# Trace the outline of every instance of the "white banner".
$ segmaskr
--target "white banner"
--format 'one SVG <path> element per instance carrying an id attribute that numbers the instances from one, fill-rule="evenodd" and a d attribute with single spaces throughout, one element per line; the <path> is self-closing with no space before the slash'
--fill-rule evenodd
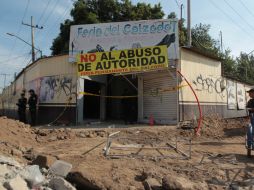
<path id="1" fill-rule="evenodd" d="M 246 109 L 246 101 L 245 96 L 246 98 L 245 93 L 245 88 L 243 84 L 237 83 L 237 101 L 238 109 L 241 110 Z"/>
<path id="2" fill-rule="evenodd" d="M 76 55 L 79 53 L 87 53 L 109 51 L 116 50 L 120 50 L 145 47 L 150 46 L 166 45 L 168 49 L 168 55 L 169 59 L 178 59 L 179 57 L 178 27 L 177 19 L 162 19 L 158 20 L 145 20 L 141 21 L 121 22 L 106 23 L 98 24 L 76 25 L 71 26 L 70 36 L 69 51 L 69 62 L 76 62 Z"/>
<path id="3" fill-rule="evenodd" d="M 236 91 L 236 83 L 232 81 L 227 80 L 227 101 L 228 109 L 232 109 L 232 110 L 237 108 Z"/>

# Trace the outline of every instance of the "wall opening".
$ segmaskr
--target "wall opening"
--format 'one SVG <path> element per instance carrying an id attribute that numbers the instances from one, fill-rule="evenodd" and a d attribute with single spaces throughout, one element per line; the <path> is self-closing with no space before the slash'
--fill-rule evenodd
<path id="1" fill-rule="evenodd" d="M 138 85 L 137 76 L 135 75 L 131 75 L 117 76 L 109 75 L 108 78 L 107 96 L 121 96 L 122 98 L 107 98 L 107 106 L 106 108 L 107 112 L 106 116 L 107 120 L 119 120 L 123 121 L 127 124 L 128 123 L 133 123 L 137 122 L 138 108 L 138 99 L 137 97 L 138 93 L 138 89 L 137 91 Z M 123 98 L 126 97 L 127 96 L 134 96 L 136 97 L 128 98 Z"/>
<path id="2" fill-rule="evenodd" d="M 100 119 L 100 97 L 98 96 L 84 96 L 83 116 L 83 119 Z M 101 83 L 95 81 L 89 80 L 85 80 L 84 83 L 84 92 L 90 93 L 93 94 L 100 94 L 101 87 Z"/>

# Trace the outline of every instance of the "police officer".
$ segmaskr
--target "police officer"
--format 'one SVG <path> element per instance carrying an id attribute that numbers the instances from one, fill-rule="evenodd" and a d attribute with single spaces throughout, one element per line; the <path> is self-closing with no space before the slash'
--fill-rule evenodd
<path id="1" fill-rule="evenodd" d="M 23 92 L 22 91 L 21 96 L 18 100 L 18 103 L 16 105 L 18 106 L 18 110 L 19 120 L 20 121 L 24 123 L 26 123 L 26 110 L 27 98 L 25 98 L 25 93 Z"/>
<path id="2" fill-rule="evenodd" d="M 30 96 L 28 100 L 29 109 L 31 118 L 31 126 L 35 126 L 36 122 L 36 110 L 38 98 L 33 89 L 30 89 L 29 92 Z"/>
<path id="3" fill-rule="evenodd" d="M 251 150 L 253 150 L 254 149 L 253 144 L 254 143 L 253 139 L 254 131 L 253 132 L 254 126 L 254 88 L 252 88 L 248 91 L 247 91 L 249 94 L 250 99 L 247 103 L 246 107 L 247 107 L 248 114 L 250 119 L 250 124 L 248 125 L 247 132 L 247 155 L 250 156 L 251 156 Z"/>
<path id="4" fill-rule="evenodd" d="M 250 99 L 247 103 L 247 107 L 246 105 L 248 112 L 248 113 L 250 117 L 252 125 L 254 125 L 254 88 L 252 88 L 248 91 L 247 91 L 249 94 Z"/>

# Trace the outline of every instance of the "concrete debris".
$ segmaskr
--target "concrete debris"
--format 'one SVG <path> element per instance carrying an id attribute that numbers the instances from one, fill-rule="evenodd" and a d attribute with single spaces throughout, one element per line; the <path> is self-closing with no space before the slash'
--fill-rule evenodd
<path id="1" fill-rule="evenodd" d="M 33 165 L 39 165 L 40 168 L 49 168 L 57 159 L 55 157 L 48 155 L 38 155 L 32 162 Z"/>
<path id="2" fill-rule="evenodd" d="M 58 161 L 55 161 L 49 169 L 52 174 L 56 176 L 66 177 L 69 172 L 70 172 L 72 168 L 72 164 L 65 162 L 61 160 L 56 160 Z"/>
<path id="3" fill-rule="evenodd" d="M 0 190 L 6 190 L 6 188 L 2 185 L 0 183 Z"/>
<path id="4" fill-rule="evenodd" d="M 160 188 L 161 186 L 161 184 L 154 178 L 149 178 L 147 179 L 143 182 L 143 183 L 145 190 L 155 190 Z"/>
<path id="5" fill-rule="evenodd" d="M 26 182 L 24 182 L 26 181 L 19 176 L 21 175 L 17 175 L 16 177 L 12 179 L 8 182 L 7 181 L 4 185 L 7 189 L 12 190 L 29 190 L 29 189 Z"/>
<path id="6" fill-rule="evenodd" d="M 55 161 L 49 171 L 43 166 L 40 171 L 39 165 L 31 165 L 23 166 L 14 160 L 10 158 L 0 155 L 1 160 L 0 167 L 0 190 L 59 190 L 77 190 L 70 183 L 66 181 L 63 177 L 67 176 L 68 172 L 72 169 L 72 165 L 66 162 L 59 160 Z M 45 156 L 39 155 L 41 156 L 37 156 L 36 163 L 42 160 L 46 161 L 47 164 L 43 163 L 45 167 L 50 161 L 51 156 Z"/>
<path id="7" fill-rule="evenodd" d="M 18 162 L 13 159 L 9 157 L 6 157 L 2 155 L 0 155 L 0 164 L 6 164 L 11 166 L 15 166 L 16 167 L 21 168 L 21 166 Z"/>
<path id="8" fill-rule="evenodd" d="M 41 172 L 40 171 L 39 166 L 37 165 L 32 165 L 30 166 L 26 166 L 24 170 L 21 171 L 20 175 L 28 182 L 31 187 L 40 186 L 38 185 L 42 184 L 45 179 Z"/>
<path id="9" fill-rule="evenodd" d="M 57 177 L 52 179 L 49 181 L 49 187 L 55 190 L 76 190 L 76 188 L 74 187 L 68 182 L 62 178 L 61 177 Z"/>
<path id="10" fill-rule="evenodd" d="M 6 174 L 10 173 L 10 171 L 7 167 L 7 165 L 3 164 L 5 165 L 0 165 L 0 177 L 5 177 Z"/>

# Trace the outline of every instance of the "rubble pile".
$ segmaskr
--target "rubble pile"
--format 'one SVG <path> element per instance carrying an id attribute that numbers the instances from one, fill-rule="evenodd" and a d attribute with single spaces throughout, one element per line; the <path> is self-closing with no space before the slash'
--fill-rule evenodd
<path id="1" fill-rule="evenodd" d="M 0 155 L 0 190 L 31 190 L 29 189 L 38 190 L 75 190 L 76 188 L 68 182 L 65 178 L 72 168 L 72 165 L 66 162 L 59 160 L 55 161 L 48 169 L 41 167 L 38 165 L 23 165 L 19 163 L 12 158 Z"/>
<path id="2" fill-rule="evenodd" d="M 202 120 L 201 136 L 217 138 L 221 138 L 227 136 L 227 134 L 226 134 L 229 130 L 234 131 L 236 131 L 236 134 L 239 135 L 239 131 L 243 136 L 245 133 L 244 127 L 248 125 L 249 120 L 245 118 L 233 119 L 224 119 L 220 117 L 217 115 L 211 115 L 209 116 L 205 116 Z"/>

